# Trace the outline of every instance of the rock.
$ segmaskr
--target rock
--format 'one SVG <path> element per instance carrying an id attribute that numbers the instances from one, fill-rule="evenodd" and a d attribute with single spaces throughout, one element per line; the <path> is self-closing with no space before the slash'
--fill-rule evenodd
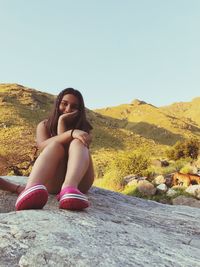
<path id="1" fill-rule="evenodd" d="M 173 177 L 172 175 L 174 174 L 169 174 L 165 176 L 165 184 L 169 187 L 173 186 L 172 185 Z"/>
<path id="2" fill-rule="evenodd" d="M 131 180 L 131 181 L 127 183 L 127 186 L 136 186 L 137 188 L 138 184 L 138 180 L 136 179 L 135 179 Z"/>
<path id="3" fill-rule="evenodd" d="M 172 197 L 176 195 L 178 193 L 176 191 L 170 188 L 169 188 L 166 194 L 168 197 Z"/>
<path id="4" fill-rule="evenodd" d="M 132 181 L 137 179 L 137 176 L 135 175 L 127 175 L 129 176 L 125 176 L 123 179 L 125 185 L 130 183 Z"/>
<path id="5" fill-rule="evenodd" d="M 161 161 L 159 159 L 156 159 L 152 160 L 151 164 L 154 166 L 159 167 L 161 167 Z"/>
<path id="6" fill-rule="evenodd" d="M 142 181 L 147 179 L 147 177 L 143 177 L 135 175 L 129 175 L 123 178 L 124 182 L 124 185 L 131 185 L 135 184 L 134 185 L 140 181 L 142 180 Z"/>
<path id="7" fill-rule="evenodd" d="M 136 179 L 132 179 L 130 182 L 129 181 L 127 185 L 130 186 L 134 186 L 138 187 L 138 186 L 141 181 L 144 181 L 148 178 L 146 177 L 137 177 Z"/>
<path id="8" fill-rule="evenodd" d="M 190 185 L 185 191 L 190 194 L 199 199 L 200 199 L 200 185 Z"/>
<path id="9" fill-rule="evenodd" d="M 158 175 L 158 177 L 157 175 L 153 181 L 153 184 L 158 185 L 166 183 L 164 182 L 166 181 L 164 176 L 162 175 Z"/>
<path id="10" fill-rule="evenodd" d="M 165 184 L 159 184 L 156 188 L 158 192 L 163 193 L 167 192 L 168 188 Z"/>
<path id="11" fill-rule="evenodd" d="M 144 101 L 142 101 L 138 99 L 133 99 L 135 100 L 131 101 L 131 105 L 141 105 L 148 104 Z"/>
<path id="12" fill-rule="evenodd" d="M 184 205 L 192 207 L 200 208 L 200 201 L 192 197 L 188 197 L 184 196 L 180 195 L 182 196 L 179 196 L 173 199 L 172 202 L 173 205 Z"/>
<path id="13" fill-rule="evenodd" d="M 137 187 L 140 193 L 141 193 L 145 196 L 151 196 L 155 195 L 156 191 L 156 189 L 153 184 L 148 181 L 144 180 L 143 181 L 139 181 L 138 186 L 139 187 Z"/>
<path id="14" fill-rule="evenodd" d="M 166 160 L 162 160 L 156 159 L 152 161 L 152 165 L 153 165 L 157 167 L 165 167 L 169 166 L 169 162 Z"/>
<path id="15" fill-rule="evenodd" d="M 13 194 L 1 191 L 0 196 L 1 211 L 5 213 L 0 213 L 0 267 L 35 267 L 48 266 L 71 267 L 76 266 L 80 267 L 84 266 L 93 267 L 100 266 L 104 267 L 139 266 L 143 267 L 156 266 L 164 267 L 177 266 L 191 267 L 192 266 L 199 266 L 200 258 L 200 241 L 199 237 L 200 229 L 200 209 L 183 206 L 178 206 L 166 205 L 134 197 L 127 196 L 114 192 L 93 187 L 88 194 L 91 204 L 90 208 L 82 212 L 75 212 L 58 209 L 58 204 L 54 196 L 50 195 L 48 203 L 43 210 L 32 210 L 15 212 L 13 209 L 17 196 Z"/>
<path id="16" fill-rule="evenodd" d="M 166 160 L 161 160 L 161 166 L 164 167 L 165 167 L 169 166 L 169 162 Z"/>

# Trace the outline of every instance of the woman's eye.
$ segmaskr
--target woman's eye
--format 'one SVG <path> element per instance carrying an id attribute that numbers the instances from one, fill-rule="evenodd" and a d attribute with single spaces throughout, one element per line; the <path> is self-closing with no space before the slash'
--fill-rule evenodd
<path id="1" fill-rule="evenodd" d="M 67 108 L 66 107 L 70 106 L 70 109 L 73 110 L 78 110 L 79 108 L 79 106 L 75 104 L 70 104 L 67 102 L 62 102 L 60 103 L 64 106 L 63 107 Z"/>
<path id="2" fill-rule="evenodd" d="M 68 104 L 69 103 L 63 102 L 61 102 L 62 105 L 66 107 Z"/>

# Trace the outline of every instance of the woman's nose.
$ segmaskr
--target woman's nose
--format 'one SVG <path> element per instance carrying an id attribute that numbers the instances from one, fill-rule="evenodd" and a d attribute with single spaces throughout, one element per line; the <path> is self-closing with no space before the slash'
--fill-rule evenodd
<path id="1" fill-rule="evenodd" d="M 71 112 L 71 105 L 67 105 L 65 109 L 65 112 Z"/>

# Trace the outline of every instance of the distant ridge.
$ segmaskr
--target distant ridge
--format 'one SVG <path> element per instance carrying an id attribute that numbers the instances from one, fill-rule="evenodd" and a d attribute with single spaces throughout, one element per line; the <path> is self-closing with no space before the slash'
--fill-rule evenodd
<path id="1" fill-rule="evenodd" d="M 109 118 L 114 118 L 120 120 L 126 121 L 126 125 L 123 127 L 136 133 L 148 139 L 152 139 L 157 142 L 162 144 L 173 145 L 175 142 L 184 138 L 191 138 L 193 137 L 200 138 L 200 97 L 198 97 L 189 102 L 185 102 L 175 103 L 166 107 L 156 107 L 141 100 L 135 99 L 129 104 L 124 104 L 104 109 L 100 109 L 94 110 L 98 113 Z"/>
<path id="2" fill-rule="evenodd" d="M 138 99 L 135 99 L 131 101 L 131 105 L 137 105 L 148 104 L 144 101 L 142 101 Z"/>

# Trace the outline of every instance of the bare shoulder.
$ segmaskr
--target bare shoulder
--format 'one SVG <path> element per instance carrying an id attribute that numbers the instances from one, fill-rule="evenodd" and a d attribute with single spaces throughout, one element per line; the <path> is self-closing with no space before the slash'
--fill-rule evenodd
<path id="1" fill-rule="evenodd" d="M 47 120 L 45 120 L 41 121 L 37 126 L 37 128 L 36 137 L 37 143 L 39 143 L 49 138 L 50 136 L 50 135 L 47 129 L 46 124 Z"/>
<path id="2" fill-rule="evenodd" d="M 46 125 L 47 119 L 43 120 L 42 121 L 38 123 L 37 127 L 46 127 Z"/>
<path id="3" fill-rule="evenodd" d="M 37 128 L 37 132 L 43 131 L 41 132 L 47 132 L 47 129 L 46 124 L 47 120 L 46 119 L 38 123 Z"/>

